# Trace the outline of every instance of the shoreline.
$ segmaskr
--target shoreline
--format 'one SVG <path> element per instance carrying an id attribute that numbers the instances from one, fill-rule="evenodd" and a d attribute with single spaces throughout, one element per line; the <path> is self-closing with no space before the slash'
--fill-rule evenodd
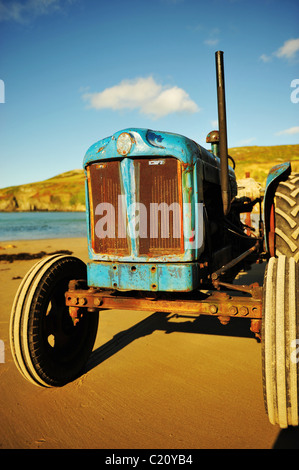
<path id="1" fill-rule="evenodd" d="M 88 256 L 87 237 L 69 237 L 65 238 L 56 238 L 34 239 L 25 239 L 0 241 L 0 263 L 12 263 L 18 261 L 38 260 L 44 256 L 47 256 L 59 252 L 79 257 L 83 259 L 87 262 L 89 258 Z"/>

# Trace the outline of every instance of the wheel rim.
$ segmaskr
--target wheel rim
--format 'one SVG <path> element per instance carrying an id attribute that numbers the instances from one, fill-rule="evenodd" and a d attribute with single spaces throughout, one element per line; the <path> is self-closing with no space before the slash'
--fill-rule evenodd
<path id="1" fill-rule="evenodd" d="M 80 328 L 79 324 L 75 326 L 74 325 L 64 302 L 65 282 L 63 287 L 60 285 L 55 288 L 50 297 L 48 302 L 45 305 L 42 321 L 42 325 L 43 339 L 47 347 L 50 354 L 57 359 L 62 358 L 74 344 L 76 334 Z"/>

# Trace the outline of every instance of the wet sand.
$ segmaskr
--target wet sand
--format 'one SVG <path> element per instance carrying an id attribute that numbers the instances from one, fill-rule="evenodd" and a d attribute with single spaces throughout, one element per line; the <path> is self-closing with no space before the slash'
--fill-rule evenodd
<path id="1" fill-rule="evenodd" d="M 250 323 L 245 319 L 234 319 L 226 326 L 221 325 L 217 319 L 203 316 L 193 319 L 152 312 L 122 311 L 114 310 L 101 312 L 96 343 L 85 375 L 62 388 L 43 389 L 29 383 L 19 373 L 13 361 L 9 344 L 9 321 L 12 302 L 21 279 L 38 259 L 19 259 L 15 255 L 12 259 L 0 257 L 0 337 L 5 347 L 5 362 L 0 364 L 0 448 L 5 449 L 209 449 L 247 449 L 298 448 L 299 438 L 298 429 L 283 430 L 270 424 L 264 410 L 261 371 L 261 346 L 249 329 Z M 86 239 L 55 239 L 48 240 L 0 242 L 0 255 L 35 254 L 66 250 L 88 262 Z M 242 283 L 257 281 L 262 282 L 264 265 L 259 265 L 241 277 Z"/>

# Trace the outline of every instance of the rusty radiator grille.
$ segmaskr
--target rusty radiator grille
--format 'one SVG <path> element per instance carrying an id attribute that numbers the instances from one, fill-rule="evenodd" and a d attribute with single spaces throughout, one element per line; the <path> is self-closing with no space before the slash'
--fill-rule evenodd
<path id="1" fill-rule="evenodd" d="M 137 256 L 155 257 L 180 254 L 184 252 L 182 210 L 181 166 L 177 159 L 169 157 L 162 159 L 144 159 L 134 160 L 134 167 L 135 183 L 127 190 L 136 188 L 136 202 L 141 203 L 144 209 L 142 213 L 142 221 L 139 217 L 137 247 Z M 120 196 L 126 197 L 122 188 L 121 178 L 120 161 L 111 161 L 93 163 L 87 168 L 90 209 L 91 239 L 94 252 L 98 254 L 108 255 L 127 256 L 131 254 L 132 243 L 129 237 L 130 230 L 127 230 L 128 218 L 120 201 Z"/>
<path id="2" fill-rule="evenodd" d="M 110 161 L 112 162 L 94 163 L 88 167 L 88 181 L 90 205 L 92 247 L 95 253 L 110 254 L 115 255 L 117 254 L 121 256 L 129 254 L 129 247 L 123 220 L 123 216 L 118 211 L 122 208 L 119 204 L 119 197 L 122 194 L 120 176 L 120 161 Z"/>
<path id="3" fill-rule="evenodd" d="M 174 158 L 169 157 L 164 159 L 146 160 L 135 160 L 136 171 L 139 181 L 139 202 L 145 205 L 147 216 L 147 237 L 139 238 L 139 255 L 157 256 L 183 253 L 184 249 L 182 230 L 182 202 L 181 179 L 181 169 L 179 161 Z"/>

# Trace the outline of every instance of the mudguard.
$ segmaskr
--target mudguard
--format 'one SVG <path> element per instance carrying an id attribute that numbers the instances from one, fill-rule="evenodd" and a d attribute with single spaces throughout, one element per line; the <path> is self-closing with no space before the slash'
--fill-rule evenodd
<path id="1" fill-rule="evenodd" d="M 276 189 L 279 183 L 280 182 L 286 180 L 289 175 L 291 171 L 291 165 L 289 161 L 284 163 L 280 164 L 273 167 L 270 169 L 266 182 L 266 187 L 264 197 L 264 214 L 265 240 L 265 249 L 267 253 L 271 256 L 275 255 L 273 223 L 275 222 L 273 218 L 271 224 L 271 217 L 275 218 L 274 217 L 274 212 L 271 213 L 271 208 L 273 207 L 273 203 Z"/>

